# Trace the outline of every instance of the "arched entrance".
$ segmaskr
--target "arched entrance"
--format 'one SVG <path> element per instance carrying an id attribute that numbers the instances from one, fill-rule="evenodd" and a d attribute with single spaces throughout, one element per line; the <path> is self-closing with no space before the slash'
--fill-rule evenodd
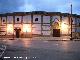
<path id="1" fill-rule="evenodd" d="M 19 38 L 20 36 L 20 34 L 21 28 L 16 28 L 14 29 L 15 31 L 16 38 Z"/>
<path id="2" fill-rule="evenodd" d="M 53 33 L 53 37 L 60 37 L 60 28 L 58 19 L 55 19 L 52 24 L 52 27 L 51 28 Z"/>

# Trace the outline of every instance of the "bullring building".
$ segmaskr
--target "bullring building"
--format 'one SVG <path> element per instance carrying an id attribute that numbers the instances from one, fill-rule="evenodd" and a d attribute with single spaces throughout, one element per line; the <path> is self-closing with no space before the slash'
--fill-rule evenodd
<path id="1" fill-rule="evenodd" d="M 39 36 L 37 37 L 42 36 L 46 37 L 48 36 L 57 37 L 66 36 L 70 36 L 71 34 L 71 17 L 72 19 L 72 36 L 75 37 L 79 37 L 80 35 L 80 15 L 72 14 L 72 17 L 69 13 L 53 12 L 37 11 L 33 11 L 31 12 L 18 12 L 8 13 L 0 14 L 0 37 L 5 37 L 9 38 L 7 37 L 21 38 L 34 37 Z"/>

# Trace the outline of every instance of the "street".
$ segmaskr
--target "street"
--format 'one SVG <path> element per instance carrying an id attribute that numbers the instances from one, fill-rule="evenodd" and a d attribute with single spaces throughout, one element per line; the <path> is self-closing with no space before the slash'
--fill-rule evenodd
<path id="1" fill-rule="evenodd" d="M 44 41 L 40 40 L 28 40 L 24 39 L 26 40 L 20 39 L 16 39 L 18 40 L 8 40 L 4 43 L 7 47 L 7 49 L 4 54 L 2 58 L 4 58 L 4 60 L 80 60 L 80 41 L 68 41 L 70 40 L 66 41 L 52 41 L 42 40 Z"/>

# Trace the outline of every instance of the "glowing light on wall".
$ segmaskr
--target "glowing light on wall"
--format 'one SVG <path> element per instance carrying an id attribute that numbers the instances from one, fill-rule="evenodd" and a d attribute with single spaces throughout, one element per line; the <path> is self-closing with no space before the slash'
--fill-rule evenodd
<path id="1" fill-rule="evenodd" d="M 13 32 L 13 25 L 11 24 L 7 24 L 7 34 L 12 34 Z"/>
<path id="2" fill-rule="evenodd" d="M 66 23 L 62 22 L 61 25 L 61 29 L 63 34 L 68 33 L 68 28 L 69 30 L 68 26 L 69 27 Z"/>
<path id="3" fill-rule="evenodd" d="M 31 24 L 23 24 L 23 32 L 31 32 Z"/>

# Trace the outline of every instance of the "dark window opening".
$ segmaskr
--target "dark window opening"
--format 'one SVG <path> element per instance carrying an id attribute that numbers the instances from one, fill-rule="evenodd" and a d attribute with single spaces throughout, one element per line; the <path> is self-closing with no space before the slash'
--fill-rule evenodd
<path id="1" fill-rule="evenodd" d="M 5 20 L 2 21 L 5 22 Z"/>
<path id="2" fill-rule="evenodd" d="M 35 18 L 35 21 L 38 21 L 38 18 Z"/>
<path id="3" fill-rule="evenodd" d="M 17 21 L 19 21 L 19 18 L 17 18 Z"/>

